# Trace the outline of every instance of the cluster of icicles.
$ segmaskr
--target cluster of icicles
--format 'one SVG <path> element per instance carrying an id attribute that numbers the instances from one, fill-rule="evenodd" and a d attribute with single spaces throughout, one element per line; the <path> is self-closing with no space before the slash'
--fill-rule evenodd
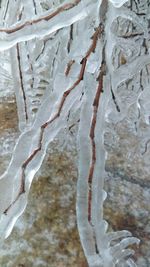
<path id="1" fill-rule="evenodd" d="M 111 42 L 111 29 L 110 25 L 121 13 L 121 6 L 127 1 L 115 0 L 106 1 L 96 0 L 85 0 L 47 1 L 48 10 L 43 12 L 43 7 L 39 0 L 4 0 L 1 5 L 0 16 L 2 22 L 0 28 L 0 51 L 9 49 L 18 112 L 20 135 L 14 150 L 12 158 L 7 170 L 0 178 L 0 236 L 1 242 L 9 236 L 17 219 L 23 212 L 27 204 L 28 193 L 35 174 L 39 169 L 45 156 L 48 144 L 53 141 L 60 131 L 75 123 L 74 118 L 78 117 L 79 127 L 77 141 L 79 156 L 79 174 L 77 188 L 77 218 L 79 234 L 86 258 L 90 267 L 109 267 L 118 266 L 123 267 L 128 266 L 132 267 L 136 265 L 130 257 L 134 251 L 127 246 L 140 242 L 137 238 L 132 237 L 129 231 L 107 232 L 107 223 L 103 218 L 103 203 L 106 197 L 106 193 L 103 189 L 104 179 L 104 170 L 106 153 L 103 146 L 105 114 L 107 113 L 107 104 L 110 97 L 110 84 L 111 64 L 106 68 L 111 56 L 112 46 L 109 53 L 105 53 Z M 104 15 L 99 14 L 112 11 L 104 24 Z M 117 82 L 114 82 L 114 91 Z"/>

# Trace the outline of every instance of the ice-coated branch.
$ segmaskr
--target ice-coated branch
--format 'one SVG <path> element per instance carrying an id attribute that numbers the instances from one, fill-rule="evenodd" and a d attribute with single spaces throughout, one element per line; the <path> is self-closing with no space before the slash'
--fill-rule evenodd
<path id="1" fill-rule="evenodd" d="M 17 104 L 18 108 L 19 128 L 22 131 L 27 127 L 31 126 L 35 118 L 35 114 L 38 108 L 41 103 L 41 98 L 44 93 L 39 90 L 40 84 L 40 75 L 35 65 L 35 57 L 39 56 L 39 51 L 43 44 L 43 40 L 39 41 L 34 40 L 34 41 L 18 43 L 10 49 L 10 53 L 12 72 L 13 77 L 14 81 L 14 86 L 16 97 Z M 36 9 L 35 6 L 35 2 L 31 1 L 26 1 L 26 4 L 20 6 L 16 5 L 16 13 L 14 5 L 14 13 L 16 14 L 15 18 L 19 21 L 23 19 L 29 19 L 30 15 L 41 14 L 42 10 L 36 2 Z M 30 6 L 30 11 L 28 10 Z M 38 94 L 38 99 L 36 98 Z M 37 75 L 34 74 L 37 73 Z"/>
<path id="2" fill-rule="evenodd" d="M 83 66 L 80 71 L 78 79 L 74 83 L 68 90 L 64 91 L 63 95 L 58 97 L 54 94 L 50 97 L 57 100 L 53 100 L 55 104 L 53 108 L 49 109 L 50 98 L 47 99 L 43 104 L 32 129 L 26 132 L 21 135 L 17 144 L 14 152 L 14 156 L 6 173 L 1 177 L 0 184 L 4 191 L 7 197 L 8 195 L 11 197 L 4 200 L 4 196 L 0 206 L 0 210 L 2 214 L 0 220 L 1 238 L 8 236 L 17 218 L 23 211 L 26 204 L 26 200 L 32 179 L 33 179 L 34 175 L 39 168 L 41 164 L 45 154 L 48 143 L 52 141 L 62 127 L 65 127 L 65 119 L 71 107 L 78 97 L 79 97 L 81 88 L 70 97 L 69 96 L 74 88 L 80 83 L 83 73 Z M 46 117 L 51 119 L 45 120 Z M 12 184 L 11 188 L 8 184 Z M 14 185 L 15 187 L 15 193 L 14 190 Z M 20 156 L 21 150 L 22 152 Z"/>
<path id="3" fill-rule="evenodd" d="M 66 27 L 78 21 L 83 19 L 88 16 L 89 12 L 91 12 L 95 6 L 97 1 L 96 0 L 90 1 L 91 0 L 84 1 L 78 0 L 68 1 L 66 1 L 58 7 L 53 10 L 46 12 L 40 16 L 26 21 L 22 23 L 19 22 L 9 27 L 5 28 L 0 28 L 0 51 L 5 50 L 10 48 L 16 44 L 17 42 L 28 41 L 36 38 L 40 39 L 49 34 L 51 34 L 62 28 Z"/>
<path id="4" fill-rule="evenodd" d="M 134 56 L 134 60 L 116 68 L 112 61 L 114 51 L 117 46 L 128 54 L 133 54 L 128 48 L 135 48 L 134 41 L 127 43 L 128 39 L 121 36 L 116 36 L 114 22 L 120 17 L 130 20 L 134 19 L 143 31 L 141 36 L 146 36 L 145 24 L 142 24 L 142 20 L 121 6 L 128 1 L 74 0 L 68 0 L 61 3 L 57 1 L 58 7 L 52 0 L 52 7 L 47 11 L 43 11 L 39 1 L 21 0 L 13 1 L 7 0 L 1 11 L 2 24 L 0 28 L 0 50 L 10 49 L 10 57 L 18 111 L 19 125 L 21 133 L 14 150 L 12 158 L 7 170 L 0 178 L 0 237 L 1 241 L 10 234 L 17 219 L 23 212 L 26 206 L 30 187 L 35 174 L 41 166 L 48 146 L 62 129 L 72 127 L 76 122 L 69 126 L 68 121 L 71 112 L 77 113 L 79 125 L 77 141 L 79 156 L 79 174 L 77 186 L 77 202 L 76 207 L 78 228 L 81 241 L 89 267 L 105 267 L 128 266 L 132 267 L 136 266 L 134 262 L 130 257 L 134 252 L 128 246 L 139 243 L 139 239 L 132 237 L 130 232 L 124 231 L 109 232 L 107 223 L 103 217 L 103 205 L 107 195 L 104 189 L 105 161 L 107 154 L 104 147 L 105 121 L 109 121 L 109 103 L 114 102 L 117 114 L 121 112 L 123 103 L 120 98 L 118 91 L 119 85 L 139 72 L 149 61 L 149 55 Z M 141 104 L 143 95 L 136 95 L 133 100 L 127 101 L 126 110 L 135 101 Z M 122 116 L 113 116 L 116 122 L 125 115 L 125 111 Z M 11 16 L 12 5 L 14 5 L 14 11 L 15 15 Z"/>

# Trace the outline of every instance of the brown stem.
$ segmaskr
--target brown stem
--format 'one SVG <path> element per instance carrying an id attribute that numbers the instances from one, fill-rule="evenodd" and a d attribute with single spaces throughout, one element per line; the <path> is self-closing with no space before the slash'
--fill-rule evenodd
<path id="1" fill-rule="evenodd" d="M 67 65 L 65 72 L 65 76 L 68 76 L 72 66 L 75 62 L 75 60 L 70 60 Z"/>
<path id="2" fill-rule="evenodd" d="M 93 113 L 89 137 L 90 135 L 92 150 L 92 156 L 91 163 L 88 176 L 88 183 L 89 187 L 88 198 L 88 220 L 91 224 L 91 210 L 92 192 L 92 184 L 94 172 L 94 170 L 96 162 L 96 151 L 95 134 L 95 129 L 97 121 L 97 115 L 100 99 L 101 94 L 103 91 L 103 78 L 105 74 L 105 63 L 102 63 L 100 70 L 99 77 L 99 81 L 97 89 L 93 103 Z"/>
<path id="3" fill-rule="evenodd" d="M 23 96 L 24 104 L 25 116 L 27 122 L 28 119 L 27 104 L 26 100 L 26 96 L 23 83 L 23 78 L 21 69 L 20 54 L 19 48 L 19 44 L 16 45 L 17 52 L 18 66 L 19 70 L 20 80 L 21 88 Z"/>
<path id="4" fill-rule="evenodd" d="M 73 3 L 70 3 L 63 5 L 62 6 L 57 8 L 54 12 L 44 16 L 42 16 L 39 18 L 27 21 L 19 25 L 13 26 L 11 27 L 13 28 L 2 28 L 1 27 L 0 32 L 4 32 L 8 34 L 10 34 L 18 31 L 19 30 L 20 30 L 29 25 L 33 25 L 38 23 L 39 22 L 43 20 L 48 21 L 52 19 L 54 17 L 65 11 L 69 11 L 68 10 L 73 8 L 78 5 L 81 1 L 82 0 L 74 0 Z"/>
<path id="5" fill-rule="evenodd" d="M 70 52 L 70 50 L 71 44 L 73 40 L 73 24 L 71 24 L 70 29 L 69 40 L 67 46 L 67 50 L 69 54 Z"/>
<path id="6" fill-rule="evenodd" d="M 92 43 L 86 54 L 86 55 L 83 59 L 82 58 L 80 71 L 77 79 L 69 89 L 64 92 L 59 104 L 57 112 L 56 112 L 52 118 L 43 124 L 41 126 L 41 130 L 40 134 L 38 147 L 33 151 L 30 155 L 23 163 L 21 167 L 22 171 L 21 178 L 21 184 L 20 189 L 17 196 L 13 202 L 7 207 L 3 213 L 6 215 L 9 210 L 16 202 L 23 193 L 25 193 L 25 171 L 28 165 L 36 155 L 41 149 L 42 147 L 42 143 L 44 134 L 44 130 L 54 121 L 59 117 L 66 100 L 70 93 L 76 88 L 79 83 L 83 80 L 85 71 L 86 65 L 88 58 L 91 54 L 91 53 L 95 51 L 96 46 L 98 39 L 99 33 L 102 32 L 102 28 L 100 32 L 100 28 L 98 27 L 95 31 L 94 35 L 92 37 Z"/>

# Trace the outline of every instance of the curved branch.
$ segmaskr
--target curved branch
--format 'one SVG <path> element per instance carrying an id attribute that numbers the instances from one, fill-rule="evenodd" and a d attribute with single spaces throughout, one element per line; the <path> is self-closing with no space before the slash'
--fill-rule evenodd
<path id="1" fill-rule="evenodd" d="M 49 34 L 51 34 L 60 29 L 64 27 L 70 26 L 72 24 L 87 17 L 89 11 L 92 12 L 93 8 L 97 2 L 97 0 L 92 1 L 88 0 L 87 0 L 84 5 L 83 1 L 79 0 L 75 0 L 71 2 L 65 1 L 67 2 L 54 10 L 49 12 L 45 12 L 42 16 L 26 21 L 22 23 L 18 23 L 8 28 L 0 28 L 0 51 L 8 49 L 16 44 L 17 42 L 26 41 L 36 38 L 41 38 Z"/>

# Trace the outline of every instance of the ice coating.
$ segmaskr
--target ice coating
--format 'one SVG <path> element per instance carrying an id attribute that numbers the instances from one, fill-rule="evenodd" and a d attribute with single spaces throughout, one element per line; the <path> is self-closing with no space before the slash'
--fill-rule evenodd
<path id="1" fill-rule="evenodd" d="M 68 129 L 74 123 L 73 114 L 76 113 L 79 128 L 77 138 L 78 151 L 79 155 L 77 194 L 77 222 L 81 241 L 88 263 L 90 267 L 115 267 L 118 263 L 122 266 L 137 266 L 130 258 L 134 252 L 127 246 L 140 243 L 138 239 L 133 237 L 129 231 L 108 232 L 108 223 L 103 219 L 103 204 L 107 195 L 103 188 L 104 184 L 105 162 L 107 154 L 104 144 L 105 122 L 109 122 L 113 116 L 114 124 L 126 116 L 128 109 L 132 104 L 136 103 L 141 111 L 149 112 L 148 104 L 143 94 L 136 93 L 125 95 L 126 91 L 118 90 L 119 85 L 135 75 L 149 62 L 149 55 L 142 55 L 131 62 L 126 63 L 127 59 L 120 59 L 127 64 L 117 67 L 112 60 L 115 46 L 121 47 L 126 56 L 132 56 L 130 49 L 131 42 L 127 44 L 128 38 L 118 37 L 112 30 L 112 23 L 120 17 L 125 19 L 134 20 L 145 30 L 146 23 L 142 25 L 142 19 L 121 7 L 126 1 L 110 1 L 113 5 L 103 6 L 104 16 L 99 17 L 101 9 L 101 1 L 80 0 L 60 1 L 49 1 L 53 9 L 46 11 L 41 10 L 39 1 L 35 0 L 36 6 L 30 0 L 26 1 L 23 9 L 23 1 L 18 1 L 11 2 L 11 6 L 5 7 L 1 15 L 5 23 L 0 29 L 0 49 L 11 49 L 10 54 L 18 112 L 19 124 L 21 133 L 15 148 L 12 159 L 7 170 L 0 179 L 0 225 L 1 241 L 9 235 L 17 219 L 22 213 L 26 207 L 29 190 L 35 174 L 40 167 L 44 158 L 48 144 L 52 142 L 62 129 Z M 17 22 L 12 20 L 16 17 L 11 17 L 12 2 L 14 6 L 14 14 L 16 11 Z M 111 104 L 116 106 L 116 113 L 112 115 Z M 145 120 L 148 125 L 148 115 Z"/>
<path id="2" fill-rule="evenodd" d="M 113 7 L 119 8 L 125 3 L 129 0 L 108 0 L 115 6 Z"/>

